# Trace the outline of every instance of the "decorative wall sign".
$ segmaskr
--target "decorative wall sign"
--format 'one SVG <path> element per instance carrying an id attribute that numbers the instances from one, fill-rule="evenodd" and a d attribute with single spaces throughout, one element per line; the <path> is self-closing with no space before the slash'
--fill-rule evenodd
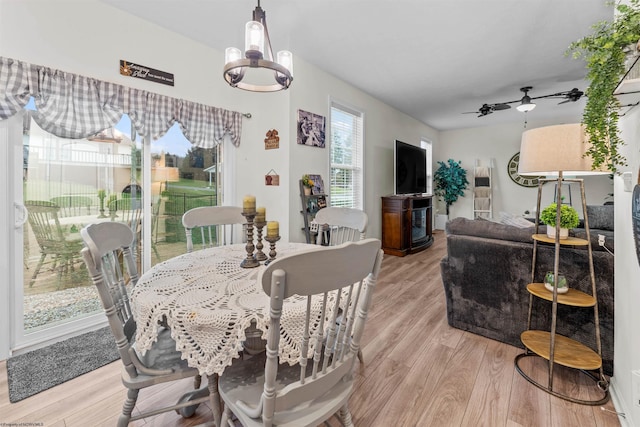
<path id="1" fill-rule="evenodd" d="M 272 149 L 278 149 L 279 147 L 279 140 L 278 131 L 275 129 L 271 129 L 273 130 L 269 130 L 266 134 L 266 138 L 264 140 L 265 146 L 265 150 Z"/>
<path id="2" fill-rule="evenodd" d="M 279 186 L 279 175 L 274 171 L 276 170 L 271 169 L 265 176 L 265 185 L 268 186 Z"/>
<path id="3" fill-rule="evenodd" d="M 302 110 L 298 110 L 297 142 L 298 144 L 324 148 L 325 146 L 325 124 L 326 120 L 324 116 L 319 115 Z"/>
<path id="4" fill-rule="evenodd" d="M 174 76 L 173 74 L 130 62 L 125 60 L 120 60 L 120 74 L 126 76 L 137 78 L 167 85 L 174 86 Z"/>

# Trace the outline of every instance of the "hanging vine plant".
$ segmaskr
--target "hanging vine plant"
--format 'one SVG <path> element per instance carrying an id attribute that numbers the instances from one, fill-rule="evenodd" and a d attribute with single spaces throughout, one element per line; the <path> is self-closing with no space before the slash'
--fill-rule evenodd
<path id="1" fill-rule="evenodd" d="M 592 145 L 586 153 L 592 160 L 593 168 L 606 167 L 615 174 L 618 167 L 626 165 L 626 160 L 619 150 L 624 144 L 619 135 L 618 123 L 620 104 L 614 93 L 621 79 L 625 75 L 627 55 L 630 45 L 635 45 L 640 38 L 640 0 L 630 0 L 628 4 L 615 4 L 617 13 L 614 21 L 603 21 L 593 25 L 593 33 L 570 44 L 568 51 L 575 59 L 584 58 L 588 70 L 587 79 L 590 83 L 586 91 L 587 100 L 583 115 L 583 122 Z"/>

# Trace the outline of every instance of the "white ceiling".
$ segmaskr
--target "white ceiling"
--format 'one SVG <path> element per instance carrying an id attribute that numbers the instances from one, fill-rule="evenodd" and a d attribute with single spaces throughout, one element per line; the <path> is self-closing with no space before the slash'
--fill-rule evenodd
<path id="1" fill-rule="evenodd" d="M 578 88 L 586 90 L 584 62 L 564 55 L 570 43 L 590 33 L 593 23 L 613 18 L 613 9 L 601 0 L 264 0 L 260 3 L 266 14 L 273 50 L 289 49 L 297 56 L 342 79 L 403 112 L 439 130 L 446 130 L 524 121 L 524 115 L 513 108 L 478 118 L 476 114 L 460 114 L 469 111 L 477 111 L 482 105 L 517 100 L 523 96 L 519 89 L 524 86 L 534 86 L 529 95 L 535 97 Z M 101 0 L 106 3 L 222 51 L 229 46 L 244 48 L 244 24 L 250 20 L 257 1 L 251 0 Z M 528 114 L 528 120 L 552 120 L 557 123 L 581 120 L 584 96 L 579 102 L 558 105 L 558 99 L 536 100 L 537 108 Z"/>

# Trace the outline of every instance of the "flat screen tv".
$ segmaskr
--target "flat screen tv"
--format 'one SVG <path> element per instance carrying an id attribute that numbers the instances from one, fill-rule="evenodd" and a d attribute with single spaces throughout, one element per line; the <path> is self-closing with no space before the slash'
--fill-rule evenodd
<path id="1" fill-rule="evenodd" d="M 426 193 L 427 189 L 426 158 L 426 150 L 421 147 L 395 140 L 394 159 L 394 170 L 395 194 L 399 195 L 408 194 L 421 194 Z"/>

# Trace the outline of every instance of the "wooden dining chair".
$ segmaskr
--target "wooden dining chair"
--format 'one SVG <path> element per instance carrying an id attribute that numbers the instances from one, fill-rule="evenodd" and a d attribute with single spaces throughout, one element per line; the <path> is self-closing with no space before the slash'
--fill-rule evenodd
<path id="1" fill-rule="evenodd" d="M 333 246 L 349 241 L 364 240 L 368 223 L 368 215 L 363 211 L 358 209 L 341 207 L 326 207 L 318 211 L 314 219 L 318 225 L 317 244 Z"/>
<path id="2" fill-rule="evenodd" d="M 182 353 L 176 350 L 176 343 L 171 337 L 170 330 L 159 325 L 158 337 L 152 348 L 142 355 L 138 352 L 135 345 L 136 325 L 133 315 L 129 296 L 138 279 L 138 274 L 132 252 L 134 233 L 129 226 L 120 222 L 103 222 L 89 225 L 81 230 L 81 235 L 85 245 L 81 252 L 93 283 L 97 289 L 123 364 L 122 381 L 128 392 L 117 425 L 121 427 L 127 426 L 129 422 L 177 409 L 184 416 L 192 416 L 198 404 L 207 401 L 211 403 L 214 416 L 219 420 L 220 413 L 217 386 L 217 378 L 210 376 L 208 380 L 208 396 L 199 397 L 194 390 L 185 395 L 187 399 L 182 398 L 173 406 L 151 410 L 132 416 L 140 389 L 199 375 L 197 369 L 188 367 L 187 361 L 182 359 Z"/>
<path id="3" fill-rule="evenodd" d="M 375 238 L 289 255 L 271 262 L 261 276 L 262 289 L 270 298 L 267 351 L 250 359 L 237 359 L 222 374 L 219 384 L 220 394 L 225 404 L 221 425 L 226 427 L 233 413 L 244 426 L 317 426 L 338 412 L 344 427 L 354 426 L 347 406 L 354 382 L 354 366 L 383 255 L 380 241 Z M 279 352 L 284 345 L 300 349 L 301 356 L 298 364 L 279 363 Z M 335 322 L 341 307 L 346 316 L 342 323 Z M 294 312 L 299 314 L 298 322 L 293 321 Z M 295 303 L 295 308 L 287 311 Z"/>
<path id="4" fill-rule="evenodd" d="M 316 244 L 328 246 L 335 246 L 347 242 L 365 239 L 368 222 L 368 215 L 363 211 L 358 209 L 342 207 L 327 207 L 319 210 L 314 219 L 317 224 L 318 231 Z M 358 351 L 358 358 L 361 363 L 364 363 L 364 358 L 362 352 Z M 338 316 L 338 322 L 342 320 L 342 316 Z"/>
<path id="5" fill-rule="evenodd" d="M 205 206 L 191 209 L 183 214 L 182 223 L 185 230 L 187 242 L 187 252 L 191 252 L 194 248 L 193 240 L 193 230 L 199 228 L 202 248 L 211 247 L 220 245 L 233 244 L 234 225 L 239 224 L 244 224 L 246 221 L 242 213 L 242 208 L 233 206 Z"/>

